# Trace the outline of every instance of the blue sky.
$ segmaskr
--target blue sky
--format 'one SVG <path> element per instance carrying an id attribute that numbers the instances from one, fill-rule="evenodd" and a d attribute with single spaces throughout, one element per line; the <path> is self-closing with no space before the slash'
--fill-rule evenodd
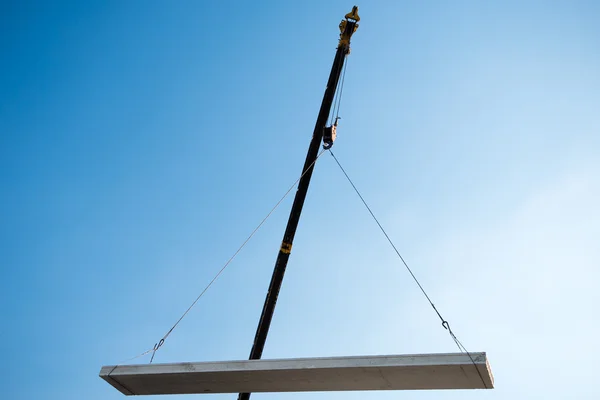
<path id="1" fill-rule="evenodd" d="M 118 363 L 151 347 L 166 332 L 300 173 L 337 43 L 338 22 L 354 4 L 335 0 L 326 2 L 235 2 L 167 1 L 5 2 L 0 7 L 0 220 L 0 315 L 0 381 L 7 399 L 117 399 L 123 396 L 97 376 L 101 365 Z M 598 398 L 600 391 L 594 383 L 598 343 L 600 200 L 600 54 L 599 3 L 592 1 L 415 2 L 374 1 L 359 3 L 362 21 L 352 41 L 335 152 L 440 310 L 469 351 L 487 351 L 498 387 L 491 391 L 294 394 L 254 394 L 255 399 L 431 399 Z M 346 355 L 454 352 L 453 343 L 329 155 L 325 154 L 317 164 L 263 358 Z M 157 362 L 243 359 L 247 357 L 291 204 L 290 196 L 178 327 L 156 355 Z"/>

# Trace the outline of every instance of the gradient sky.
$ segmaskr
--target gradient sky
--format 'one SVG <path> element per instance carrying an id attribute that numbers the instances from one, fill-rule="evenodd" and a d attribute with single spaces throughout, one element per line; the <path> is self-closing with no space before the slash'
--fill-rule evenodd
<path id="1" fill-rule="evenodd" d="M 102 365 L 118 363 L 153 347 L 300 174 L 338 39 L 338 22 L 353 4 L 345 1 L 263 2 L 140 1 L 4 2 L 0 6 L 0 315 L 0 380 L 5 399 L 118 399 L 124 397 L 97 376 Z M 390 400 L 395 399 L 599 399 L 600 390 L 595 383 L 599 346 L 600 266 L 600 3 L 595 1 L 387 1 L 358 2 L 362 19 L 349 56 L 335 152 L 437 306 L 469 351 L 487 351 L 496 381 L 494 391 L 255 394 L 252 399 Z M 456 347 L 330 156 L 326 153 L 317 163 L 263 358 L 454 352 Z M 158 362 L 246 359 L 248 354 L 292 200 L 290 195 L 155 355 Z M 208 397 L 234 400 L 234 395 Z"/>

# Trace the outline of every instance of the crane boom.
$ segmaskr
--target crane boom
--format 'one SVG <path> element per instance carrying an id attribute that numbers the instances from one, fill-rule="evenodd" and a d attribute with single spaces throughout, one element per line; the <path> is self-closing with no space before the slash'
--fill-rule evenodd
<path id="1" fill-rule="evenodd" d="M 315 163 L 331 109 L 338 83 L 345 60 L 350 51 L 350 40 L 352 35 L 358 27 L 358 7 L 354 6 L 351 12 L 345 15 L 339 26 L 340 30 L 340 37 L 327 85 L 317 119 L 297 190 L 276 262 L 251 351 L 249 359 L 253 360 L 261 358 L 286 268 L 291 253 L 293 241 L 309 186 Z M 240 393 L 237 400 L 249 400 L 250 393 Z"/>

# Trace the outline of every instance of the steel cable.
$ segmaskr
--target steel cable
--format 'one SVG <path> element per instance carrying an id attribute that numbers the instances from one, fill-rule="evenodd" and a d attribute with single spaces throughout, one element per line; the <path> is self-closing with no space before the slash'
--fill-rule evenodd
<path id="1" fill-rule="evenodd" d="M 182 315 L 160 340 L 151 348 L 123 362 L 127 362 L 133 360 L 148 354 L 152 353 L 150 361 L 151 364 L 157 351 L 157 350 L 161 348 L 169 336 L 200 299 L 219 277 L 255 234 L 279 206 L 294 188 L 302 178 L 314 165 L 325 150 L 321 150 L 317 157 L 295 181 L 275 205 L 268 213 L 240 246 L 228 260 Z M 121 365 L 122 363 L 116 364 Z"/>
<path id="2" fill-rule="evenodd" d="M 442 326 L 447 330 L 460 351 L 466 353 L 473 364 L 486 389 L 487 385 L 477 365 L 471 355 L 458 339 L 450 327 L 449 323 L 442 316 L 421 284 L 418 280 L 413 272 L 394 244 L 389 236 L 355 185 L 332 151 L 328 150 L 341 170 L 367 209 L 374 220 L 377 224 L 397 255 L 400 259 L 423 294 L 426 298 L 433 309 L 442 322 Z"/>

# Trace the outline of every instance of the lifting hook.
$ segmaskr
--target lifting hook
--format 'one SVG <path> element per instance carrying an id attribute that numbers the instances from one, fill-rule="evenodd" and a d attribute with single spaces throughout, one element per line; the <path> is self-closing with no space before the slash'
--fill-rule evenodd
<path id="1" fill-rule="evenodd" d="M 323 138 L 323 148 L 326 150 L 331 148 L 336 138 L 337 133 L 336 132 L 337 130 L 338 120 L 342 118 L 336 117 L 333 125 L 328 127 L 324 127 Z"/>

